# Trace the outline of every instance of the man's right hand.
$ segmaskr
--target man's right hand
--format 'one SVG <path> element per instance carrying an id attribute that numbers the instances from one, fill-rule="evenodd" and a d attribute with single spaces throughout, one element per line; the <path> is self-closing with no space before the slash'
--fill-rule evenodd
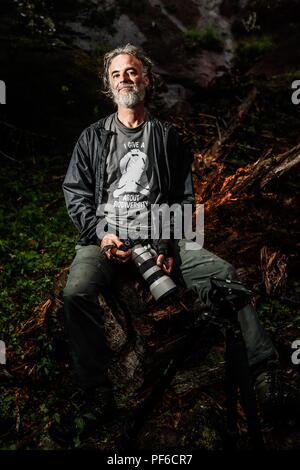
<path id="1" fill-rule="evenodd" d="M 105 255 L 109 260 L 113 260 L 124 263 L 128 261 L 131 257 L 132 251 L 131 249 L 124 251 L 119 248 L 125 244 L 114 234 L 106 234 L 103 238 L 100 243 L 100 247 L 104 250 Z M 107 247 L 111 246 L 111 248 Z"/>

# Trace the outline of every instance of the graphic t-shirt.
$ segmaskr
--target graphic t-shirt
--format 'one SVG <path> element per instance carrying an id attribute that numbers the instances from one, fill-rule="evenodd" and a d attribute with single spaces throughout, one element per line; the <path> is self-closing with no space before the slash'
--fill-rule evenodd
<path id="1" fill-rule="evenodd" d="M 151 133 L 151 124 L 148 119 L 137 128 L 128 128 L 119 121 L 116 114 L 106 119 L 105 128 L 113 132 L 110 143 L 110 147 L 106 162 L 105 182 L 104 183 L 101 215 L 105 217 L 110 227 L 116 229 L 115 233 L 123 239 L 128 231 L 146 230 L 148 226 L 148 218 L 151 204 L 155 203 L 158 193 L 157 175 L 155 169 Z"/>

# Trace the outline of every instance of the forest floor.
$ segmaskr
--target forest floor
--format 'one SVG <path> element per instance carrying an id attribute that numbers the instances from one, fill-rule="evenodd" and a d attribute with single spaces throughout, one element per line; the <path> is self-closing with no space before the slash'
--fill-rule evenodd
<path id="1" fill-rule="evenodd" d="M 300 339 L 299 230 L 298 220 L 299 194 L 299 153 L 300 106 L 291 102 L 291 82 L 300 78 L 300 70 L 295 70 L 288 40 L 299 43 L 299 34 L 294 28 L 286 43 L 251 68 L 247 62 L 267 47 L 265 38 L 240 49 L 237 63 L 241 71 L 226 75 L 208 89 L 195 89 L 192 107 L 181 113 L 179 107 L 162 115 L 159 101 L 155 104 L 160 115 L 172 121 L 195 154 L 193 173 L 197 203 L 203 203 L 205 208 L 205 247 L 233 264 L 247 287 L 257 289 L 254 300 L 260 321 L 270 335 L 280 354 L 285 381 L 300 388 L 299 365 L 292 362 L 293 342 Z M 0 365 L 0 449 L 87 449 L 112 450 L 118 441 L 123 424 L 116 421 L 83 438 L 86 423 L 94 419 L 92 413 L 80 415 L 80 400 L 69 392 L 72 387 L 70 365 L 62 319 L 62 291 L 78 234 L 66 212 L 61 186 L 70 156 L 68 152 L 58 152 L 49 136 L 24 130 L 24 117 L 20 111 L 20 122 L 13 125 L 4 118 L 0 121 L 1 195 L 0 209 L 1 251 L 0 274 L 0 340 L 5 342 L 7 350 L 6 365 Z M 218 339 L 204 359 L 199 362 L 196 354 L 184 362 L 134 443 L 137 449 L 158 449 L 223 450 L 225 445 L 224 343 Z M 45 118 L 61 137 L 80 100 L 87 102 L 84 119 L 106 112 L 107 104 L 94 107 L 95 91 L 89 82 L 95 71 L 84 53 L 56 43 L 49 48 L 27 46 L 28 40 L 20 37 L 13 44 L 25 69 L 32 67 L 34 77 L 39 77 L 41 55 L 48 53 L 49 63 L 45 62 L 44 79 L 50 76 L 58 91 L 56 97 L 59 113 L 51 121 L 51 106 Z M 289 450 L 300 449 L 300 425 L 295 416 L 261 428 L 267 450 Z M 54 424 L 59 424 L 66 408 L 74 410 L 76 435 L 71 443 L 60 443 L 53 440 L 49 431 Z M 128 384 L 115 384 L 115 395 L 120 410 L 131 412 L 140 400 L 138 388 L 131 390 Z M 251 449 L 243 409 L 238 407 L 239 449 Z M 45 105 L 49 89 L 38 80 L 35 86 L 42 89 Z M 56 63 L 61 63 L 62 75 L 50 74 Z M 7 39 L 8 23 L 3 22 L 1 34 Z M 26 103 L 39 111 L 40 103 Z M 71 77 L 76 86 L 67 88 Z M 79 125 L 72 120 L 72 131 Z M 19 75 L 13 69 L 12 77 Z M 279 64 L 276 71 L 272 65 Z"/>

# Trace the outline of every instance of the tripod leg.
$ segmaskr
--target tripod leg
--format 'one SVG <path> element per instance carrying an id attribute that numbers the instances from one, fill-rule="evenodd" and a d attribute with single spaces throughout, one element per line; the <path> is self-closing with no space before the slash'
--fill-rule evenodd
<path id="1" fill-rule="evenodd" d="M 234 358 L 234 350 L 232 347 L 232 343 L 230 340 L 230 333 L 227 329 L 226 336 L 226 342 L 225 365 L 225 381 L 226 393 L 227 401 L 226 399 L 227 407 L 227 447 L 231 448 L 236 448 L 237 444 L 238 435 L 237 418 L 237 408 L 238 390 L 238 386 L 236 378 Z"/>
<path id="2" fill-rule="evenodd" d="M 233 342 L 235 351 L 234 354 L 236 375 L 240 391 L 241 403 L 245 411 L 249 433 L 253 444 L 253 447 L 257 449 L 262 449 L 264 446 L 258 416 L 256 398 L 254 389 L 251 378 L 245 343 L 243 337 L 239 323 L 236 321 Z"/>

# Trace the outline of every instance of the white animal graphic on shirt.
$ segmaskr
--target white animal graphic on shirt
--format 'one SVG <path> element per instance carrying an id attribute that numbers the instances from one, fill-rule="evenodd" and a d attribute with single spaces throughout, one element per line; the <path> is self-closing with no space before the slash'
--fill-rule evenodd
<path id="1" fill-rule="evenodd" d="M 122 175 L 118 183 L 118 187 L 113 193 L 113 197 L 118 197 L 122 194 L 127 193 L 138 193 L 146 196 L 150 193 L 149 184 L 146 172 L 148 163 L 147 155 L 138 149 L 133 149 L 126 153 L 120 162 L 120 169 Z"/>

